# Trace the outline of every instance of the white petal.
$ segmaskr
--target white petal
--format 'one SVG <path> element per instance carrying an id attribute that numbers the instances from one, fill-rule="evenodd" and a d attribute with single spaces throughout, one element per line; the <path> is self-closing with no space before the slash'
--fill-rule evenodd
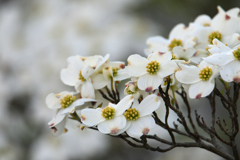
<path id="1" fill-rule="evenodd" d="M 72 68 L 68 67 L 67 69 L 63 69 L 62 68 L 60 77 L 63 83 L 70 86 L 75 86 L 76 84 L 79 80 L 79 78 L 78 80 L 80 71 L 79 69 L 78 71 Z"/>
<path id="2" fill-rule="evenodd" d="M 95 98 L 95 94 L 93 84 L 91 82 L 87 81 L 86 81 L 82 84 L 81 91 L 81 96 L 84 98 L 93 98 L 94 99 Z"/>
<path id="3" fill-rule="evenodd" d="M 122 115 L 125 111 L 126 109 L 130 108 L 130 105 L 131 107 L 133 100 L 134 102 L 134 99 L 132 95 L 127 95 L 129 96 L 125 96 L 115 107 L 115 115 L 117 116 Z"/>
<path id="4" fill-rule="evenodd" d="M 218 7 L 218 13 L 212 20 L 211 26 L 214 30 L 218 31 L 224 35 L 229 35 L 233 33 L 237 32 L 238 28 L 237 21 L 233 16 L 228 14 L 219 6 Z"/>
<path id="5" fill-rule="evenodd" d="M 147 92 L 151 92 L 159 87 L 160 83 L 161 84 L 163 80 L 163 78 L 161 78 L 157 75 L 156 74 L 154 75 L 146 74 L 142 76 L 138 79 L 138 88 L 142 90 L 145 90 Z"/>
<path id="6" fill-rule="evenodd" d="M 198 49 L 195 53 L 190 59 L 191 62 L 195 64 L 199 64 L 202 60 L 202 58 L 207 57 L 209 52 L 208 52 L 204 49 Z"/>
<path id="7" fill-rule="evenodd" d="M 209 50 L 208 51 L 212 54 L 223 52 L 226 52 L 232 49 L 230 48 L 217 39 L 216 38 L 212 41 L 213 43 L 213 45 L 211 45 Z"/>
<path id="8" fill-rule="evenodd" d="M 147 65 L 149 61 L 145 58 L 140 56 L 141 55 L 134 54 L 136 55 L 132 55 L 128 58 L 127 62 L 128 60 L 128 66 L 126 66 L 127 73 L 132 76 L 138 77 L 146 73 L 147 73 L 146 68 Z"/>
<path id="9" fill-rule="evenodd" d="M 85 64 L 82 60 L 80 56 L 71 56 L 73 57 L 69 57 L 67 61 L 68 61 L 68 67 L 66 69 L 62 69 L 60 77 L 64 84 L 72 86 L 75 86 L 76 82 L 77 83 L 80 71 L 84 65 Z"/>
<path id="10" fill-rule="evenodd" d="M 169 62 L 163 65 L 160 65 L 160 68 L 158 72 L 157 73 L 159 77 L 163 78 L 177 71 L 178 69 L 179 71 L 179 68 L 177 64 L 175 64 L 177 63 L 173 61 L 169 61 Z"/>
<path id="11" fill-rule="evenodd" d="M 82 71 L 82 76 L 86 79 L 88 79 L 89 76 L 92 75 L 95 70 L 90 66 L 87 64 L 83 66 Z"/>
<path id="12" fill-rule="evenodd" d="M 239 83 L 240 81 L 240 62 L 237 60 L 235 60 L 226 65 L 222 67 L 221 66 L 220 74 L 224 81 L 225 80 L 227 82 L 233 82 L 233 81 L 237 83 Z"/>
<path id="13" fill-rule="evenodd" d="M 199 98 L 208 96 L 213 90 L 215 85 L 215 80 L 211 80 L 213 81 L 201 81 L 194 84 L 190 85 L 189 90 L 189 97 L 192 99 L 199 99 Z"/>
<path id="14" fill-rule="evenodd" d="M 230 62 L 234 60 L 235 59 L 232 53 L 230 52 L 220 52 L 222 53 L 217 53 L 210 56 L 206 58 L 203 58 L 205 61 L 211 64 L 221 66 L 225 65 Z"/>
<path id="15" fill-rule="evenodd" d="M 148 38 L 146 43 L 147 43 L 148 46 L 149 44 L 149 49 L 146 50 L 147 54 L 151 54 L 153 52 L 157 51 L 164 52 L 168 50 L 168 40 L 166 38 L 159 36 L 156 36 Z"/>
<path id="16" fill-rule="evenodd" d="M 98 129 L 101 133 L 108 134 L 116 135 L 119 134 L 119 129 L 123 129 L 126 125 L 126 118 L 122 115 L 123 116 L 119 116 L 114 118 L 110 120 L 107 120 L 98 124 Z"/>
<path id="17" fill-rule="evenodd" d="M 169 40 L 178 39 L 182 39 L 186 34 L 188 28 L 183 24 L 177 24 L 171 31 L 169 35 Z"/>
<path id="18" fill-rule="evenodd" d="M 86 57 L 82 57 L 83 61 L 87 64 L 94 68 L 96 68 L 99 63 L 103 60 L 103 57 L 99 55 L 95 55 L 95 56 Z M 103 63 L 99 64 L 102 65 L 102 64 Z"/>
<path id="19" fill-rule="evenodd" d="M 154 111 L 159 107 L 161 102 L 158 96 L 154 94 L 150 95 L 144 98 L 143 100 L 136 108 L 139 112 L 140 117 L 146 116 L 147 115 L 151 115 L 153 111 Z"/>
<path id="20" fill-rule="evenodd" d="M 112 62 L 110 62 L 107 64 L 113 68 L 116 68 L 121 69 L 125 68 L 125 63 L 120 61 L 116 61 Z"/>
<path id="21" fill-rule="evenodd" d="M 56 136 L 58 136 L 62 134 L 62 132 L 63 134 L 65 129 L 67 118 L 67 116 L 65 116 L 64 119 L 57 124 L 51 127 L 52 130 L 53 128 L 53 134 Z"/>
<path id="22" fill-rule="evenodd" d="M 59 109 L 61 107 L 60 102 L 61 104 L 60 98 L 57 98 L 54 93 L 50 93 L 46 98 L 45 102 L 46 102 L 47 107 L 50 109 Z"/>
<path id="23" fill-rule="evenodd" d="M 168 62 L 172 59 L 172 55 L 171 52 L 167 51 L 165 52 L 161 52 L 157 51 L 152 54 L 148 56 L 148 60 L 151 61 L 155 61 L 156 59 L 157 63 L 158 61 L 160 65 L 163 65 Z"/>
<path id="24" fill-rule="evenodd" d="M 155 120 L 150 116 L 144 116 L 146 117 L 142 117 L 136 120 L 137 121 L 132 121 L 130 126 L 126 131 L 129 136 L 136 138 L 140 138 L 143 134 L 147 134 L 150 130 L 151 129 L 155 127 Z"/>
<path id="25" fill-rule="evenodd" d="M 106 54 L 108 55 L 105 55 L 101 61 L 97 64 L 96 69 L 96 70 L 101 67 L 105 62 L 106 64 L 109 59 L 110 55 L 111 54 Z"/>
<path id="26" fill-rule="evenodd" d="M 172 51 L 176 57 L 180 58 L 178 59 L 183 59 L 187 61 L 188 61 L 190 57 L 191 57 L 196 53 L 196 49 L 192 48 L 184 49 L 180 46 L 175 46 L 177 47 L 174 47 Z"/>
<path id="27" fill-rule="evenodd" d="M 60 109 L 61 110 L 58 110 L 53 118 L 49 123 L 48 121 L 48 125 L 50 125 L 50 127 L 56 126 L 58 124 L 63 121 L 63 119 L 67 116 L 64 114 L 63 113 L 64 110 Z"/>
<path id="28" fill-rule="evenodd" d="M 97 89 L 101 89 L 106 86 L 109 82 L 109 80 L 106 80 L 103 75 L 104 74 L 96 74 L 98 75 L 93 75 L 92 80 L 93 85 L 94 89 L 99 90 Z"/>
<path id="29" fill-rule="evenodd" d="M 113 74 L 112 67 L 110 66 L 103 68 L 103 74 L 104 78 L 108 81 L 110 81 L 113 76 Z"/>
<path id="30" fill-rule="evenodd" d="M 121 81 L 127 79 L 131 77 L 127 72 L 126 69 L 120 69 L 115 77 L 113 77 L 114 81 Z"/>
<path id="31" fill-rule="evenodd" d="M 189 66 L 181 64 L 178 65 L 182 68 L 178 71 L 177 71 L 175 75 L 177 80 L 182 83 L 189 84 L 195 83 L 201 81 L 200 77 L 199 79 L 199 75 L 200 69 L 198 67 L 194 66 Z"/>
<path id="32" fill-rule="evenodd" d="M 204 26 L 207 24 L 209 24 L 210 26 L 211 22 L 211 18 L 207 15 L 201 15 L 197 17 L 194 21 L 194 23 Z"/>
<path id="33" fill-rule="evenodd" d="M 81 69 L 85 64 L 83 60 L 82 61 L 82 56 L 81 58 L 78 54 L 77 56 L 72 56 L 67 59 L 68 63 L 68 67 L 74 68 L 74 69 L 78 71 L 79 70 L 80 72 Z"/>
<path id="34" fill-rule="evenodd" d="M 93 126 L 98 124 L 106 120 L 105 119 L 101 114 L 102 114 L 102 110 L 98 108 L 99 109 L 92 109 L 88 108 L 90 109 L 83 109 L 81 112 L 81 120 L 85 125 L 89 126 Z"/>
<path id="35" fill-rule="evenodd" d="M 235 33 L 229 36 L 223 37 L 223 41 L 222 39 L 223 42 L 228 44 L 229 47 L 232 48 L 240 44 L 240 35 L 237 33 Z"/>

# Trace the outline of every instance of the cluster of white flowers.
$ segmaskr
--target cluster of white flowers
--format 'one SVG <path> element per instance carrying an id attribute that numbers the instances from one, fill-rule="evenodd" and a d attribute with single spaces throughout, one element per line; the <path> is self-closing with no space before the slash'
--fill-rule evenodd
<path id="1" fill-rule="evenodd" d="M 161 98 L 158 91 L 161 87 L 163 89 L 169 86 L 173 93 L 178 90 L 183 88 L 188 91 L 188 96 L 192 99 L 197 99 L 208 96 L 213 90 L 217 79 L 227 82 L 240 83 L 240 25 L 239 8 L 234 8 L 226 12 L 220 7 L 218 7 L 218 14 L 212 18 L 206 15 L 201 15 L 187 26 L 180 24 L 176 25 L 171 31 L 168 40 L 160 36 L 151 37 L 146 41 L 149 46 L 145 51 L 147 58 L 141 56 L 136 54 L 129 56 L 127 66 L 122 62 L 110 62 L 108 54 L 104 57 L 100 56 L 82 57 L 78 55 L 74 56 L 68 58 L 68 68 L 61 70 L 61 79 L 64 84 L 75 87 L 76 93 L 66 92 L 62 92 L 59 94 L 49 94 L 46 99 L 47 106 L 56 112 L 55 116 L 49 123 L 50 127 L 60 134 L 65 131 L 65 123 L 68 118 L 76 119 L 82 124 L 82 128 L 88 128 L 96 129 L 105 134 L 117 135 L 125 133 L 132 137 L 137 138 L 148 133 L 156 124 L 151 114 L 158 109 L 161 103 Z M 120 81 L 132 78 L 125 85 L 124 93 L 126 96 L 120 100 L 119 92 L 117 87 Z M 171 98 L 175 98 L 174 94 Z"/>

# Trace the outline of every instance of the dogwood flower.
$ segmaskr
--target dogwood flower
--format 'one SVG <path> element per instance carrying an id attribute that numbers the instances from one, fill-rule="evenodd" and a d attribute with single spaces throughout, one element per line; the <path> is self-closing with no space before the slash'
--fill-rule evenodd
<path id="1" fill-rule="evenodd" d="M 149 45 L 149 48 L 145 50 L 146 55 L 148 55 L 156 51 L 164 52 L 168 51 L 172 51 L 173 48 L 177 46 L 181 46 L 185 48 L 191 48 L 195 46 L 195 39 L 190 37 L 188 33 L 190 31 L 188 27 L 187 27 L 183 24 L 178 24 L 172 29 L 169 35 L 169 38 L 167 39 L 161 36 L 156 36 L 148 38 L 146 43 Z"/>
<path id="2" fill-rule="evenodd" d="M 61 73 L 61 80 L 67 85 L 71 86 L 75 86 L 76 91 L 80 92 L 82 97 L 85 98 L 95 98 L 95 94 L 93 85 L 90 77 L 94 72 L 96 70 L 102 65 L 109 59 L 109 55 L 107 55 L 103 58 L 102 56 L 84 57 L 79 56 L 77 55 L 78 56 L 73 56 L 68 58 L 68 63 L 69 63 L 67 68 L 62 70 Z"/>
<path id="3" fill-rule="evenodd" d="M 193 99 L 195 98 L 198 99 L 202 97 L 206 97 L 207 96 L 211 93 L 214 88 L 215 84 L 215 79 L 219 74 L 219 67 L 215 66 L 210 64 L 205 61 L 202 61 L 197 68 L 197 66 L 188 66 L 183 64 L 179 64 L 179 65 L 181 69 L 175 73 L 176 79 L 180 82 L 186 84 L 190 84 L 189 91 L 189 97 Z"/>
<path id="4" fill-rule="evenodd" d="M 240 45 L 238 45 L 233 48 L 231 48 L 225 45 L 221 42 L 216 39 L 214 41 L 214 47 L 209 50 L 215 52 L 210 56 L 206 58 L 204 58 L 204 60 L 211 64 L 215 65 L 220 66 L 220 74 L 223 80 L 227 82 L 234 82 L 239 83 L 240 81 Z M 215 53 L 217 51 L 219 52 L 217 53 Z"/>
<path id="5" fill-rule="evenodd" d="M 81 119 L 84 124 L 88 126 L 93 126 L 97 125 L 98 129 L 101 133 L 108 134 L 117 135 L 123 133 L 126 125 L 126 120 L 123 114 L 125 110 L 129 108 L 131 106 L 134 99 L 133 96 L 130 95 L 125 97 L 117 104 L 114 104 L 110 103 L 104 108 L 90 109 L 92 108 L 84 109 L 81 112 Z"/>
<path id="6" fill-rule="evenodd" d="M 143 101 L 137 106 L 133 108 L 127 109 L 124 114 L 124 115 L 127 120 L 126 131 L 128 135 L 132 137 L 137 138 L 141 137 L 142 135 L 146 135 L 151 129 L 155 127 L 155 121 L 151 115 L 153 111 L 157 110 L 157 109 L 160 105 L 161 102 L 158 96 L 153 94 L 152 94 L 143 99 Z"/>
<path id="7" fill-rule="evenodd" d="M 93 102 L 96 100 L 88 98 L 77 99 L 77 94 L 70 92 L 65 91 L 58 94 L 50 93 L 46 98 L 46 103 L 48 107 L 49 108 L 55 110 L 55 115 L 52 120 L 48 123 L 50 126 L 50 128 L 53 128 L 56 135 L 63 133 L 67 118 L 68 114 L 76 111 L 76 109 L 81 109 L 85 107 L 86 107 L 86 102 Z"/>
<path id="8" fill-rule="evenodd" d="M 175 72 L 178 68 L 177 64 L 173 61 L 171 61 L 172 57 L 172 56 L 171 52 L 167 51 L 168 52 L 159 52 L 157 51 L 152 54 L 148 56 L 148 58 L 141 57 L 140 55 L 134 54 L 136 55 L 131 55 L 128 59 L 128 66 L 126 66 L 127 73 L 132 76 L 137 77 L 139 77 L 138 82 L 138 88 L 147 92 L 151 92 L 155 89 L 157 89 L 159 85 L 163 82 L 163 78 Z"/>

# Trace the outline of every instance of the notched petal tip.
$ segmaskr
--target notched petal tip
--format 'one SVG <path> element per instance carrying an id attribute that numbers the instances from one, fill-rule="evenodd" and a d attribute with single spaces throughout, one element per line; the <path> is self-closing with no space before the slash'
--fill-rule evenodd
<path id="1" fill-rule="evenodd" d="M 120 67 L 120 68 L 124 69 L 125 68 L 125 64 L 121 64 Z"/>
<path id="2" fill-rule="evenodd" d="M 238 83 L 240 83 L 240 77 L 234 77 L 233 80 L 233 82 Z"/>
<path id="3" fill-rule="evenodd" d="M 145 90 L 146 92 L 151 93 L 153 90 L 153 88 L 151 87 L 147 87 Z"/>
<path id="4" fill-rule="evenodd" d="M 116 128 L 112 128 L 110 132 L 110 134 L 117 134 L 118 130 L 118 127 L 114 127 Z"/>
<path id="5" fill-rule="evenodd" d="M 196 99 L 200 99 L 202 95 L 203 94 L 198 94 L 196 97 Z"/>
<path id="6" fill-rule="evenodd" d="M 148 128 L 144 128 L 142 131 L 143 135 L 145 135 L 149 133 L 150 129 Z"/>
<path id="7" fill-rule="evenodd" d="M 230 16 L 226 14 L 225 16 L 225 20 L 229 20 L 231 17 Z"/>
<path id="8" fill-rule="evenodd" d="M 86 119 L 87 118 L 83 115 L 80 116 L 82 117 L 80 117 L 82 121 L 85 121 Z"/>
<path id="9" fill-rule="evenodd" d="M 159 50 L 158 54 L 161 56 L 165 54 L 167 52 L 160 52 Z"/>
<path id="10" fill-rule="evenodd" d="M 56 133 L 57 132 L 57 128 L 55 127 L 51 127 L 51 128 L 53 131 L 53 133 Z"/>

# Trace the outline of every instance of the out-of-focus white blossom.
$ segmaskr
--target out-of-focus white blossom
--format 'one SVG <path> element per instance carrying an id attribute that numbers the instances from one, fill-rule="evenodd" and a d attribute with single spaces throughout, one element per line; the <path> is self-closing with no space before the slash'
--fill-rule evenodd
<path id="1" fill-rule="evenodd" d="M 147 92 L 151 92 L 156 89 L 157 89 L 159 85 L 163 82 L 163 78 L 175 72 L 178 68 L 177 64 L 173 61 L 171 61 L 172 57 L 171 53 L 167 51 L 168 52 L 161 52 L 157 51 L 152 54 L 148 56 L 148 58 L 141 57 L 140 55 L 131 55 L 128 59 L 128 66 L 126 66 L 127 71 L 129 75 L 136 77 L 139 77 L 138 82 L 138 88 Z"/>
<path id="2" fill-rule="evenodd" d="M 202 61 L 199 65 L 198 67 L 194 66 L 188 66 L 183 64 L 179 64 L 180 68 L 180 70 L 176 72 L 176 79 L 180 82 L 184 84 L 191 84 L 189 88 L 189 97 L 193 99 L 195 98 L 198 99 L 202 97 L 206 97 L 207 96 L 211 93 L 215 86 L 215 79 L 219 74 L 219 67 L 212 65 L 206 62 L 207 61 Z"/>

